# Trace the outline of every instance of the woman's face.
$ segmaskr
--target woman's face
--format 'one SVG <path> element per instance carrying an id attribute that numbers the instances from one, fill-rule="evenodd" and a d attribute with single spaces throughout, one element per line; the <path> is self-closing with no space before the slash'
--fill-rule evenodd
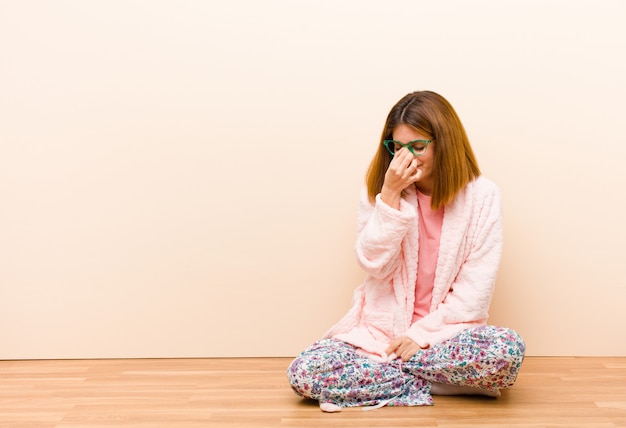
<path id="1" fill-rule="evenodd" d="M 415 183 L 419 191 L 426 195 L 431 195 L 433 190 L 434 182 L 433 168 L 434 162 L 434 150 L 433 146 L 434 142 L 431 142 L 423 154 L 415 157 L 418 163 L 417 168 L 423 172 L 419 180 Z M 392 139 L 407 145 L 410 141 L 421 140 L 429 140 L 429 137 L 420 133 L 413 128 L 404 124 L 400 124 L 392 131 Z M 405 147 L 401 150 L 407 150 Z"/>

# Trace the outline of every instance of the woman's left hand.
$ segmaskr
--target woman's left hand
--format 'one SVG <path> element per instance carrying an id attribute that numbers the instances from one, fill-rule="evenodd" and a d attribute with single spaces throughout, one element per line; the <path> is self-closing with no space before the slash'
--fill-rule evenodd
<path id="1" fill-rule="evenodd" d="M 398 357 L 399 357 L 405 362 L 411 359 L 418 351 L 422 349 L 418 344 L 408 337 L 403 336 L 393 340 L 389 346 L 386 352 L 389 355 L 393 353 Z"/>

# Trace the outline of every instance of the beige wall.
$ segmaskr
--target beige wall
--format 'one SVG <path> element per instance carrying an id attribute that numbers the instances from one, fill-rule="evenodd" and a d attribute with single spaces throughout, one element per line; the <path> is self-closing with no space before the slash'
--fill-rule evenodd
<path id="1" fill-rule="evenodd" d="M 348 309 L 352 289 L 363 279 L 352 254 L 358 193 L 388 109 L 404 94 L 415 89 L 432 89 L 449 98 L 463 119 L 485 174 L 501 186 L 505 211 L 505 251 L 490 322 L 517 328 L 527 340 L 529 355 L 626 355 L 626 296 L 624 202 L 626 137 L 624 101 L 626 97 L 626 2 L 616 1 L 320 1 L 6 1 L 0 1 L 0 198 L 0 358 L 291 356 L 313 341 Z"/>

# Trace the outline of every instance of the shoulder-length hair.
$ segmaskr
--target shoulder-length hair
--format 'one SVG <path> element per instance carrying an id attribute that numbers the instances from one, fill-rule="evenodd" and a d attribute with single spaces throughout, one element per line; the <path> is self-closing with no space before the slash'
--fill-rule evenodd
<path id="1" fill-rule="evenodd" d="M 383 140 L 392 139 L 393 130 L 400 124 L 408 125 L 432 141 L 428 149 L 434 151 L 434 162 L 433 166 L 434 184 L 431 200 L 431 207 L 436 210 L 451 202 L 460 191 L 470 182 L 480 176 L 480 170 L 462 123 L 450 103 L 439 94 L 429 91 L 417 91 L 404 96 L 391 110 L 386 120 L 379 146 L 366 174 L 366 181 L 369 199 L 373 203 L 377 194 L 382 190 L 385 174 L 392 159 L 391 155 L 383 145 Z"/>

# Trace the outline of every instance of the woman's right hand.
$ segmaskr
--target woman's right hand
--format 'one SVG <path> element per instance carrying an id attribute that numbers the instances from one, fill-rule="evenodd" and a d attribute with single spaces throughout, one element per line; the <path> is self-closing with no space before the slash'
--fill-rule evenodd
<path id="1" fill-rule="evenodd" d="M 392 341 L 386 351 L 387 355 L 395 354 L 399 358 L 406 362 L 410 360 L 416 353 L 422 349 L 418 344 L 408 337 L 402 336 Z"/>
<path id="2" fill-rule="evenodd" d="M 399 209 L 400 205 L 401 194 L 403 190 L 420 179 L 422 172 L 418 167 L 418 163 L 413 154 L 407 149 L 403 147 L 396 152 L 386 172 L 384 182 L 381 191 L 381 200 L 393 208 Z"/>

